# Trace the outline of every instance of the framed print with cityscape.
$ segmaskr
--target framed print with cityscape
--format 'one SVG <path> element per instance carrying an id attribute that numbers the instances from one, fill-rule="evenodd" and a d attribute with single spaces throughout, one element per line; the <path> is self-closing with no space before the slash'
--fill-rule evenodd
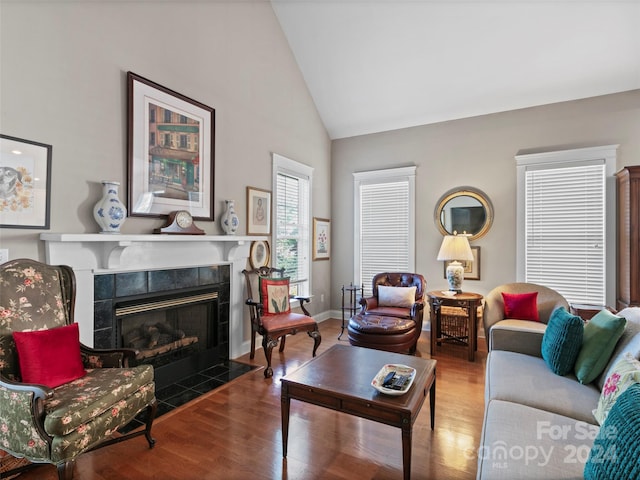
<path id="1" fill-rule="evenodd" d="M 128 71 L 128 208 L 130 216 L 164 216 L 175 210 L 188 210 L 195 219 L 214 220 L 213 204 L 214 192 L 215 113 L 214 109 Z"/>

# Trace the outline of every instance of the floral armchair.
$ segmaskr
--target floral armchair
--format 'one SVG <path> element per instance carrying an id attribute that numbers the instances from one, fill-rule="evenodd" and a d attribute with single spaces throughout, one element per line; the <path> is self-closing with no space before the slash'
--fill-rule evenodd
<path id="1" fill-rule="evenodd" d="M 75 277 L 71 268 L 64 266 L 52 266 L 28 259 L 18 259 L 0 265 L 0 449 L 31 461 L 30 467 L 42 463 L 56 464 L 59 480 L 71 480 L 75 460 L 81 453 L 141 435 L 145 436 L 151 449 L 154 445 L 151 429 L 157 407 L 153 367 L 146 365 L 130 367 L 129 363 L 135 356 L 135 350 L 94 350 L 79 343 L 77 325 L 73 320 L 75 297 Z M 121 436 L 117 431 L 146 409 L 146 427 Z M 1 473 L 10 477 L 16 470 Z"/>

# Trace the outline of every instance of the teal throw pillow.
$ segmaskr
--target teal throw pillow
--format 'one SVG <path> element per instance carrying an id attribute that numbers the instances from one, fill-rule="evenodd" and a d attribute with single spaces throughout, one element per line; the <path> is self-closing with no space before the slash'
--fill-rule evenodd
<path id="1" fill-rule="evenodd" d="M 575 364 L 575 375 L 582 384 L 588 384 L 597 378 L 605 368 L 608 363 L 617 343 L 624 331 L 626 324 L 626 319 L 615 315 L 607 310 L 602 310 L 591 319 L 584 327 L 583 343 Z"/>
<path id="2" fill-rule="evenodd" d="M 591 449 L 584 471 L 584 479 L 589 480 L 640 479 L 640 407 L 640 384 L 635 383 L 630 386 L 619 396 L 602 425 Z"/>
<path id="3" fill-rule="evenodd" d="M 541 351 L 542 357 L 551 371 L 558 375 L 565 375 L 572 372 L 583 342 L 584 322 L 579 316 L 572 315 L 563 307 L 559 307 L 554 310 L 550 318 L 545 331 L 542 342 Z"/>

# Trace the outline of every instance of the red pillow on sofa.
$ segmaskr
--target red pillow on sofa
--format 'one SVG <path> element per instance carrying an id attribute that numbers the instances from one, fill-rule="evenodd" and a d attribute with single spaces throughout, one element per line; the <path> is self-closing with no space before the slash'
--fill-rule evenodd
<path id="1" fill-rule="evenodd" d="M 539 321 L 539 315 L 537 305 L 537 300 L 538 292 L 523 293 L 519 294 L 509 293 L 502 292 L 504 304 L 504 314 L 505 318 L 525 320 Z"/>
<path id="2" fill-rule="evenodd" d="M 78 323 L 74 323 L 70 325 L 44 330 L 25 332 L 13 332 L 13 337 L 17 350 L 22 382 L 40 384 L 53 388 L 81 377 L 85 375 L 80 350 Z"/>

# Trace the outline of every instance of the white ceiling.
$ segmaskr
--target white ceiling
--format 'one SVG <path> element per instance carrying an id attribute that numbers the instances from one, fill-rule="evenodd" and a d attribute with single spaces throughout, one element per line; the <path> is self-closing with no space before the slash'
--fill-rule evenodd
<path id="1" fill-rule="evenodd" d="M 640 88 L 640 1 L 516 0 L 270 0 L 331 139 L 335 139 L 612 93 Z"/>

